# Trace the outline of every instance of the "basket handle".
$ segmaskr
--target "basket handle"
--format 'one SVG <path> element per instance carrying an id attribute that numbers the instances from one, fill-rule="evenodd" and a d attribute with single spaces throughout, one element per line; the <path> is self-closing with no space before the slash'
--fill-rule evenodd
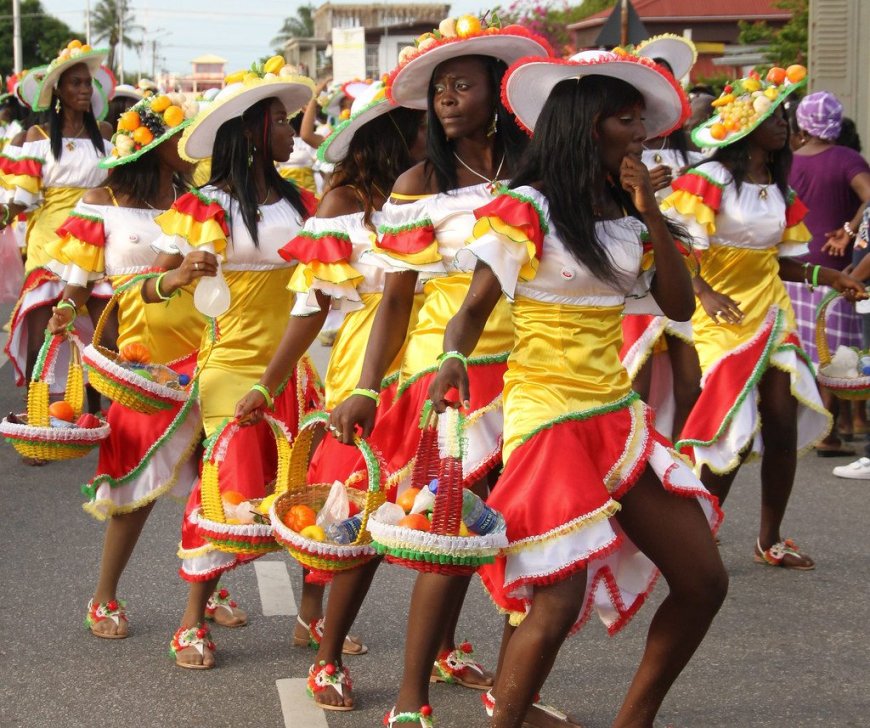
<path id="1" fill-rule="evenodd" d="M 209 439 L 203 457 L 203 466 L 201 480 L 201 493 L 203 512 L 207 519 L 224 523 L 226 519 L 220 492 L 219 479 L 220 466 L 229 443 L 242 426 L 238 420 L 228 418 Z M 275 439 L 277 450 L 277 471 L 274 492 L 281 493 L 288 489 L 289 481 L 291 448 L 290 443 L 291 435 L 282 422 L 267 414 L 264 418 L 271 430 Z"/>
<path id="2" fill-rule="evenodd" d="M 136 285 L 149 279 L 158 277 L 161 273 L 154 272 L 134 275 L 131 279 L 113 289 L 113 294 L 104 308 L 99 318 L 95 327 L 92 339 L 92 345 L 97 348 L 100 345 L 105 327 L 110 319 L 112 313 L 120 301 L 121 295 Z"/>
<path id="3" fill-rule="evenodd" d="M 827 366 L 831 361 L 832 357 L 826 334 L 826 325 L 825 325 L 827 309 L 833 300 L 840 296 L 839 292 L 832 290 L 823 298 L 817 310 L 815 329 L 815 340 L 819 358 L 819 363 L 820 367 Z"/>
<path id="4" fill-rule="evenodd" d="M 76 418 L 81 414 L 84 400 L 84 385 L 80 351 L 81 343 L 77 337 L 71 334 L 65 336 L 52 334 L 46 330 L 44 341 L 37 356 L 28 388 L 27 408 L 28 424 L 40 427 L 49 427 L 49 386 L 53 378 L 60 349 L 66 339 L 71 347 L 71 355 L 64 398 L 72 407 Z"/>

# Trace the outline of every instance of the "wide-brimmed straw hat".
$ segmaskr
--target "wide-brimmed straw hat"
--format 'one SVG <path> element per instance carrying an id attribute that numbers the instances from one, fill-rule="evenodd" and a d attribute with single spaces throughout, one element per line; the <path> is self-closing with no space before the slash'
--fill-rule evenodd
<path id="1" fill-rule="evenodd" d="M 234 73 L 227 77 L 225 87 L 215 96 L 214 101 L 198 115 L 191 125 L 186 128 L 179 144 L 179 154 L 187 161 L 196 161 L 212 156 L 214 141 L 219 128 L 227 121 L 242 116 L 247 109 L 266 98 L 278 98 L 284 106 L 288 115 L 298 112 L 310 101 L 314 93 L 314 82 L 309 78 L 294 73 L 295 69 L 285 65 L 283 57 L 275 56 L 263 64 L 256 64 L 248 71 Z"/>
<path id="2" fill-rule="evenodd" d="M 356 97 L 351 108 L 351 116 L 337 126 L 318 148 L 317 155 L 321 162 L 330 163 L 337 163 L 345 157 L 354 134 L 363 126 L 378 117 L 400 107 L 387 100 L 384 84 L 379 81 L 367 85 L 365 89 L 360 91 Z"/>
<path id="3" fill-rule="evenodd" d="M 442 22 L 435 31 L 424 34 L 415 40 L 415 46 L 410 46 L 403 50 L 399 57 L 399 64 L 389 75 L 387 82 L 387 95 L 397 105 L 418 109 L 426 109 L 428 104 L 428 90 L 431 78 L 436 67 L 443 62 L 460 56 L 473 55 L 489 56 L 502 60 L 508 65 L 523 57 L 532 56 L 552 56 L 552 50 L 548 42 L 543 38 L 518 25 L 510 25 L 503 28 L 495 26 L 487 27 L 483 21 L 470 14 L 457 19 L 449 18 Z"/>
<path id="4" fill-rule="evenodd" d="M 666 134 L 683 123 L 689 114 L 688 99 L 671 74 L 648 58 L 604 51 L 588 51 L 574 56 L 568 60 L 549 58 L 532 58 L 522 59 L 509 68 L 503 80 L 503 96 L 509 109 L 515 114 L 518 121 L 529 133 L 533 131 L 541 111 L 553 88 L 561 81 L 596 75 L 619 79 L 633 86 L 642 94 L 645 104 L 645 125 L 648 138 L 655 138 Z"/>
<path id="5" fill-rule="evenodd" d="M 61 76 L 65 71 L 78 64 L 85 64 L 93 78 L 108 56 L 108 49 L 93 49 L 77 40 L 73 40 L 60 52 L 59 56 L 49 63 L 45 70 L 45 74 L 37 90 L 32 108 L 36 111 L 43 111 L 49 108 L 53 92 Z M 112 77 L 111 90 L 104 88 L 104 92 L 109 99 L 114 89 L 114 78 L 107 69 L 109 75 L 103 78 Z"/>
<path id="6" fill-rule="evenodd" d="M 804 66 L 796 64 L 784 69 L 777 67 L 770 69 L 764 78 L 752 71 L 749 76 L 727 83 L 720 97 L 713 101 L 715 112 L 712 117 L 692 131 L 692 139 L 697 146 L 709 148 L 724 147 L 747 136 L 776 111 L 789 95 L 807 85 L 807 71 Z"/>
<path id="7" fill-rule="evenodd" d="M 192 124 L 199 110 L 199 106 L 192 96 L 181 93 L 172 93 L 142 99 L 121 115 L 112 139 L 114 146 L 112 155 L 101 161 L 100 168 L 111 168 L 131 162 Z"/>
<path id="8" fill-rule="evenodd" d="M 690 39 L 674 34 L 662 34 L 650 38 L 637 45 L 634 50 L 635 54 L 652 59 L 661 59 L 667 62 L 677 81 L 687 75 L 697 60 L 697 51 L 695 45 Z"/>
<path id="9" fill-rule="evenodd" d="M 137 101 L 142 99 L 144 96 L 143 92 L 139 89 L 129 84 L 118 84 L 115 88 L 112 98 L 129 98 Z"/>
<path id="10" fill-rule="evenodd" d="M 108 103 L 110 95 L 114 92 L 115 84 L 114 74 L 105 66 L 99 66 L 93 74 L 93 86 L 91 98 L 92 111 L 97 120 L 104 120 L 108 111 Z M 39 92 L 43 85 L 49 66 L 40 66 L 29 70 L 20 80 L 16 87 L 16 93 L 19 99 L 34 111 Z"/>

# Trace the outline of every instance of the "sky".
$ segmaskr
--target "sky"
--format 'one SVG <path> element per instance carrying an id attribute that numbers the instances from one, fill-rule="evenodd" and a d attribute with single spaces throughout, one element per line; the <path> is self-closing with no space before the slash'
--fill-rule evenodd
<path id="1" fill-rule="evenodd" d="M 214 53 L 228 60 L 227 72 L 247 67 L 253 61 L 271 52 L 271 40 L 279 30 L 285 17 L 295 14 L 298 3 L 284 0 L 175 0 L 131 0 L 130 7 L 134 11 L 136 24 L 143 26 L 144 32 L 132 34 L 134 38 L 141 38 L 149 50 L 141 55 L 128 49 L 124 50 L 124 69 L 126 73 L 138 72 L 150 77 L 152 65 L 151 43 L 157 41 L 157 66 L 178 73 L 189 73 L 191 59 L 205 53 Z M 41 0 L 46 11 L 64 21 L 75 31 L 84 32 L 87 0 Z M 450 8 L 453 16 L 488 6 L 485 0 L 457 0 Z M 91 9 L 98 0 L 90 0 Z"/>

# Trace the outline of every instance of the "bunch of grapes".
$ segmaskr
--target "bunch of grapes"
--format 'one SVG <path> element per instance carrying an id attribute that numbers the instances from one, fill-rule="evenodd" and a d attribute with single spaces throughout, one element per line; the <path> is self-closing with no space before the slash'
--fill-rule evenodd
<path id="1" fill-rule="evenodd" d="M 150 131 L 154 138 L 156 138 L 162 134 L 164 130 L 164 124 L 160 115 L 154 113 L 149 110 L 143 110 L 140 111 L 140 116 L 143 127 L 144 126 Z"/>
<path id="2" fill-rule="evenodd" d="M 759 115 L 755 110 L 751 98 L 742 97 L 736 99 L 722 107 L 719 111 L 721 122 L 729 132 L 735 132 L 745 128 L 753 124 L 758 119 Z"/>

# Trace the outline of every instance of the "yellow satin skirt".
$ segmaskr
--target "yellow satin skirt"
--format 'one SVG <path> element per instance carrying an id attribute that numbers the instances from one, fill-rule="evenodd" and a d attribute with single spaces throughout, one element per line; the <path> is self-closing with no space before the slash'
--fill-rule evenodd
<path id="1" fill-rule="evenodd" d="M 199 348 L 206 323 L 206 318 L 196 310 L 193 304 L 192 288 L 184 288 L 164 304 L 147 304 L 143 301 L 140 288 L 136 286 L 121 293 L 117 308 L 118 322 L 118 348 L 131 343 L 140 343 L 147 347 L 154 362 L 169 363 L 187 356 Z M 129 280 L 130 275 L 111 277 L 112 286 L 116 287 Z"/>
<path id="2" fill-rule="evenodd" d="M 745 316 L 740 324 L 715 323 L 698 303 L 692 319 L 694 341 L 704 373 L 726 354 L 752 339 L 763 324 L 771 306 L 776 306 L 785 312 L 785 331 L 796 331 L 795 316 L 789 297 L 779 274 L 779 265 L 776 248 L 757 250 L 724 246 L 715 246 L 703 251 L 700 263 L 702 277 L 715 290 L 730 297 L 737 302 Z"/>
<path id="3" fill-rule="evenodd" d="M 359 381 L 366 350 L 379 303 L 382 297 L 381 293 L 364 293 L 360 296 L 364 304 L 364 308 L 347 314 L 340 327 L 333 345 L 324 382 L 326 409 L 330 411 L 348 397 Z M 423 294 L 417 294 L 414 298 L 414 303 L 409 321 L 408 332 L 413 329 L 418 313 L 423 301 Z M 405 352 L 405 342 L 387 371 L 387 377 L 398 371 Z"/>
<path id="4" fill-rule="evenodd" d="M 231 294 L 230 309 L 216 320 L 214 332 L 207 324 L 197 363 L 200 370 L 200 393 L 204 424 L 207 436 L 212 434 L 225 418 L 233 417 L 237 403 L 259 379 L 274 354 L 287 326 L 293 295 L 286 288 L 293 269 L 289 267 L 267 271 L 224 271 Z"/>
<path id="5" fill-rule="evenodd" d="M 26 233 L 26 249 L 25 272 L 28 273 L 47 264 L 50 258 L 45 249 L 47 244 L 57 238 L 56 231 L 65 221 L 76 204 L 87 190 L 83 188 L 67 187 L 50 187 L 43 190 L 44 201 L 41 206 L 28 215 Z"/>
<path id="6" fill-rule="evenodd" d="M 424 300 L 417 317 L 416 323 L 409 335 L 401 367 L 399 389 L 405 381 L 426 370 L 433 370 L 437 365 L 437 357 L 444 351 L 443 342 L 446 325 L 458 311 L 467 294 L 472 273 L 459 273 L 429 280 L 423 285 Z M 513 324 L 511 320 L 510 304 L 502 296 L 491 314 L 477 345 L 469 359 L 496 360 L 507 355 L 513 347 L 514 341 Z"/>
<path id="7" fill-rule="evenodd" d="M 622 341 L 622 322 L 623 306 L 591 307 L 545 303 L 518 296 L 512 307 L 516 343 L 508 360 L 504 392 L 504 435 L 503 462 L 507 463 L 510 453 L 537 430 L 562 418 L 586 418 L 628 406 L 626 398 L 632 396 L 631 381 L 619 357 Z"/>

